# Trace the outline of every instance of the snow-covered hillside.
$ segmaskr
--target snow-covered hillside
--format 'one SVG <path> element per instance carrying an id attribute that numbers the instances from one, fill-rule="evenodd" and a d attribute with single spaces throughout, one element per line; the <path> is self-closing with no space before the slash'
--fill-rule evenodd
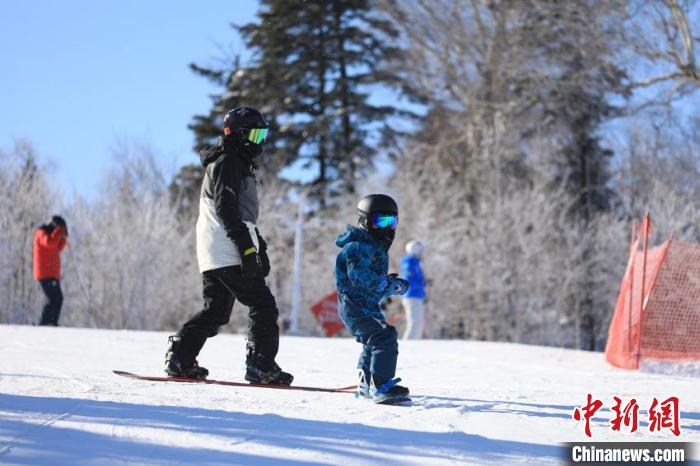
<path id="1" fill-rule="evenodd" d="M 573 408 L 584 405 L 589 393 L 605 403 L 592 424 L 592 441 L 700 441 L 700 380 L 623 371 L 610 368 L 599 354 L 522 345 L 455 341 L 401 341 L 398 372 L 413 394 L 413 407 L 376 406 L 344 394 L 137 381 L 113 375 L 112 368 L 160 376 L 167 333 L 11 326 L 0 326 L 0 464 L 44 465 L 119 464 L 205 465 L 232 464 L 275 465 L 340 464 L 344 465 L 559 464 L 561 442 L 586 440 L 583 423 L 572 420 Z M 295 375 L 296 385 L 339 386 L 354 384 L 358 344 L 352 340 L 282 337 L 278 363 Z M 237 335 L 220 335 L 208 341 L 199 359 L 215 379 L 242 380 L 245 338 Z M 678 439 L 667 431 L 649 433 L 646 413 L 653 397 L 664 400 L 673 394 L 680 398 L 682 433 Z M 609 425 L 614 394 L 626 401 L 636 397 L 640 407 L 640 427 L 636 434 L 613 432 Z"/>

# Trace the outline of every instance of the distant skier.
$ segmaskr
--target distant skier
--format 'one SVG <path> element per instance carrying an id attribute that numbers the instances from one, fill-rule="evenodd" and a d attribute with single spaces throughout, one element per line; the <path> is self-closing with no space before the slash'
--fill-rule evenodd
<path id="1" fill-rule="evenodd" d="M 61 263 L 60 254 L 67 244 L 68 230 L 65 220 L 61 216 L 55 215 L 49 223 L 40 226 L 35 232 L 33 244 L 33 261 L 34 277 L 40 284 L 46 298 L 39 324 L 46 326 L 58 326 L 63 299 L 60 283 L 61 277 Z"/>
<path id="2" fill-rule="evenodd" d="M 426 297 L 424 275 L 420 264 L 424 250 L 423 244 L 419 241 L 410 241 L 405 248 L 407 255 L 402 258 L 402 275 L 409 281 L 410 285 L 408 292 L 403 297 L 402 302 L 405 310 L 407 325 L 403 335 L 403 339 L 418 339 L 422 338 L 424 330 L 424 301 Z"/>
<path id="3" fill-rule="evenodd" d="M 398 206 L 392 198 L 383 194 L 372 194 L 361 199 L 357 206 L 359 228 L 348 224 L 345 232 L 337 237 L 336 245 L 342 248 L 336 259 L 335 274 L 338 296 L 339 315 L 352 335 L 363 345 L 358 364 L 359 372 L 358 394 L 377 402 L 388 401 L 393 398 L 405 398 L 409 392 L 408 388 L 398 385 L 400 379 L 394 378 L 398 354 L 397 330 L 387 323 L 378 305 L 386 296 L 406 294 L 408 282 L 393 274 L 387 274 L 389 262 L 388 251 L 393 241 L 398 221 Z"/>
<path id="4" fill-rule="evenodd" d="M 249 308 L 249 330 L 246 351 L 246 380 L 252 383 L 290 385 L 293 379 L 292 375 L 282 371 L 275 361 L 279 345 L 278 311 L 274 297 L 264 281 L 270 270 L 267 247 L 255 224 L 258 218 L 258 201 L 254 171 L 254 161 L 262 152 L 269 126 L 260 112 L 249 107 L 238 107 L 226 113 L 224 120 L 224 138 L 218 145 L 207 148 L 200 153 L 201 162 L 206 169 L 201 190 L 198 221 L 196 226 L 198 263 L 203 280 L 204 309 L 186 322 L 176 335 L 170 336 L 165 371 L 172 376 L 202 379 L 208 375 L 208 370 L 198 365 L 197 357 L 207 338 L 215 336 L 220 327 L 228 323 L 236 299 Z"/>

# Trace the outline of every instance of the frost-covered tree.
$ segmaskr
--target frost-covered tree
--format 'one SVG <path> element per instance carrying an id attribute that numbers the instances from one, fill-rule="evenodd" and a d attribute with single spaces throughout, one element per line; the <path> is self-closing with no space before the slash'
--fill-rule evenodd
<path id="1" fill-rule="evenodd" d="M 613 113 L 610 97 L 621 93 L 624 72 L 614 60 L 614 20 L 617 4 L 605 0 L 573 3 L 538 0 L 519 2 L 424 2 L 419 0 L 412 2 L 383 2 L 410 45 L 407 70 L 412 91 L 428 103 L 428 111 L 415 137 L 406 139 L 398 177 L 405 176 L 403 198 L 411 193 L 429 206 L 415 205 L 415 212 L 431 212 L 441 220 L 427 229 L 433 239 L 444 229 L 450 233 L 441 243 L 455 252 L 450 257 L 462 271 L 448 277 L 461 295 L 460 304 L 473 310 L 468 328 L 460 317 L 448 332 L 488 339 L 529 340 L 538 326 L 528 325 L 528 309 L 544 313 L 557 303 L 551 322 L 561 322 L 556 328 L 579 325 L 566 340 L 569 345 L 592 349 L 597 346 L 593 329 L 602 326 L 593 280 L 597 272 L 593 242 L 597 214 L 610 205 L 609 163 L 612 153 L 604 147 L 597 130 Z M 550 250 L 542 270 L 562 270 L 567 280 L 552 290 L 550 276 L 525 266 L 545 259 L 531 253 L 540 243 Z M 547 292 L 547 299 L 533 295 Z M 556 341 L 558 335 L 542 341 Z"/>
<path id="2" fill-rule="evenodd" d="M 73 264 L 67 268 L 64 283 L 67 290 L 65 324 L 115 328 L 154 329 L 173 328 L 201 306 L 199 296 L 201 292 L 195 254 L 194 224 L 184 225 L 170 201 L 166 180 L 147 147 L 122 145 L 114 151 L 119 164 L 106 176 L 98 197 L 90 202 L 76 198 L 69 211 L 72 219 L 71 239 Z"/>
<path id="3" fill-rule="evenodd" d="M 26 141 L 17 141 L 12 151 L 8 153 L 0 150 L 0 323 L 25 323 L 38 321 L 41 311 L 39 298 L 42 294 L 37 283 L 33 280 L 32 258 L 33 236 L 36 228 L 50 219 L 58 191 L 57 187 L 49 185 L 44 168 L 39 165 L 32 145 Z"/>

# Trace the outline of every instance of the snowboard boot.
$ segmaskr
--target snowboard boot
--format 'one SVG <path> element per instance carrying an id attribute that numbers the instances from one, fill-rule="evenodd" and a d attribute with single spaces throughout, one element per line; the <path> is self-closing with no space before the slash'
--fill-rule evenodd
<path id="1" fill-rule="evenodd" d="M 380 403 L 388 401 L 399 401 L 408 398 L 409 393 L 409 389 L 397 384 L 402 380 L 398 378 L 389 379 L 381 383 L 377 383 L 373 376 L 370 388 L 370 399 L 376 403 Z"/>
<path id="2" fill-rule="evenodd" d="M 370 398 L 370 384 L 371 376 L 365 372 L 361 369 L 359 369 L 359 377 L 358 386 L 356 394 L 356 398 Z"/>
<path id="3" fill-rule="evenodd" d="M 274 360 L 271 360 L 260 353 L 255 352 L 254 346 L 250 344 L 247 345 L 246 370 L 245 379 L 251 383 L 256 384 L 285 385 L 291 385 L 293 379 L 292 375 L 281 370 Z"/>
<path id="4" fill-rule="evenodd" d="M 169 346 L 166 353 L 165 364 L 165 372 L 172 377 L 196 379 L 205 379 L 208 374 L 208 370 L 198 365 L 196 358 L 184 356 L 180 350 L 181 339 L 178 335 L 169 336 Z"/>

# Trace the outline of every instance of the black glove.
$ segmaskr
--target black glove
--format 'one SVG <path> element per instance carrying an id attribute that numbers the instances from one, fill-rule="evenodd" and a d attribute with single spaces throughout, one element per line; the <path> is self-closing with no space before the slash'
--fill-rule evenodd
<path id="1" fill-rule="evenodd" d="M 258 256 L 258 251 L 250 237 L 249 233 L 246 231 L 241 231 L 231 235 L 237 247 L 240 254 L 241 260 L 242 275 L 244 278 L 251 279 L 255 278 L 258 273 L 260 268 L 260 264 Z"/>
<path id="2" fill-rule="evenodd" d="M 52 226 L 52 230 L 57 228 L 59 227 L 63 227 L 63 232 L 65 237 L 68 237 L 68 230 L 67 225 L 63 217 L 56 215 L 54 215 L 50 224 Z"/>
<path id="3" fill-rule="evenodd" d="M 64 221 L 63 217 L 56 215 L 55 214 L 52 218 L 52 222 L 51 222 L 54 226 L 55 227 L 62 226 L 67 227 L 65 220 Z"/>
<path id="4" fill-rule="evenodd" d="M 408 291 L 409 283 L 407 280 L 400 278 L 397 273 L 392 273 L 387 276 L 388 285 L 386 289 L 390 290 L 390 294 L 397 295 L 403 295 Z"/>
<path id="5" fill-rule="evenodd" d="M 261 270 L 263 277 L 267 277 L 269 274 L 271 269 L 269 259 L 267 252 L 267 244 L 263 238 L 256 227 L 256 234 L 258 239 L 259 249 L 258 253 L 260 261 Z"/>

